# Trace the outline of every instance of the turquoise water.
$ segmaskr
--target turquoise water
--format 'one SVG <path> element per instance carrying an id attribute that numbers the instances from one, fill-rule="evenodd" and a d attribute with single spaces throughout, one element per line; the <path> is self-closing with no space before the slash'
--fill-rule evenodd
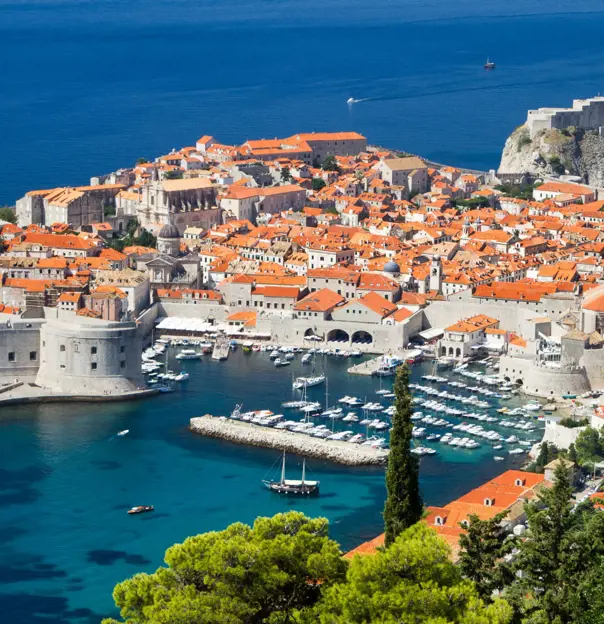
<path id="1" fill-rule="evenodd" d="M 179 385 L 176 392 L 140 402 L 102 405 L 54 405 L 5 409 L 0 427 L 0 558 L 1 562 L 0 613 L 13 622 L 89 624 L 115 612 L 110 594 L 115 583 L 139 571 L 152 571 L 161 564 L 165 548 L 194 533 L 223 528 L 233 521 L 251 522 L 258 515 L 293 509 L 330 518 L 332 535 L 346 550 L 380 533 L 384 494 L 383 468 L 352 469 L 312 460 L 312 475 L 321 480 L 321 496 L 313 499 L 282 498 L 265 490 L 259 483 L 278 459 L 278 453 L 206 439 L 187 431 L 188 418 L 206 413 L 229 414 L 236 403 L 244 403 L 244 409 L 270 409 L 281 414 L 280 403 L 291 398 L 291 375 L 309 371 L 297 361 L 291 366 L 275 370 L 266 353 L 246 354 L 238 350 L 226 361 L 171 362 L 172 368 L 189 370 L 191 378 Z M 444 504 L 509 467 L 521 465 L 522 459 L 508 458 L 499 464 L 492 460 L 492 451 L 486 443 L 476 451 L 438 448 L 439 454 L 421 460 L 422 490 L 427 504 Z M 375 392 L 380 386 L 379 379 L 349 376 L 345 371 L 352 361 L 329 357 L 325 361 L 331 401 L 349 393 L 386 404 Z M 155 504 L 155 513 L 131 517 L 125 511 L 137 504 Z M 414 382 L 431 369 L 426 363 L 413 369 Z M 290 456 L 288 466 L 292 475 L 300 470 L 298 457 Z M 324 386 L 310 390 L 311 397 L 324 400 Z M 126 437 L 116 437 L 116 431 L 131 429 Z"/>
<path id="2" fill-rule="evenodd" d="M 604 16 L 602 0 L 310 0 L 132 0 L 128 2 L 80 0 L 0 0 L 0 128 L 2 140 L 0 154 L 0 205 L 13 202 L 27 190 L 86 183 L 90 177 L 133 164 L 137 158 L 158 156 L 177 146 L 191 145 L 201 134 L 214 134 L 220 141 L 241 143 L 249 138 L 287 136 L 299 131 L 356 130 L 363 133 L 374 143 L 396 147 L 458 166 L 496 169 L 506 136 L 525 119 L 527 109 L 542 106 L 569 106 L 573 98 L 593 96 L 604 88 L 604 51 L 601 44 Z M 498 64 L 494 73 L 482 70 L 487 55 Z M 350 108 L 345 103 L 349 97 L 366 100 Z"/>

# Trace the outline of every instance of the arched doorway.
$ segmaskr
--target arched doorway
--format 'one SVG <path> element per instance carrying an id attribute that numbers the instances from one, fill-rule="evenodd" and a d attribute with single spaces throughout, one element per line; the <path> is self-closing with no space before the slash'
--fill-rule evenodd
<path id="1" fill-rule="evenodd" d="M 334 329 L 329 332 L 327 336 L 327 341 L 337 343 L 344 344 L 348 344 L 350 340 L 350 337 L 348 333 L 342 330 L 338 329 Z"/>
<path id="2" fill-rule="evenodd" d="M 316 334 L 312 328 L 308 328 L 304 333 L 304 340 L 315 341 L 322 341 L 323 337 Z"/>
<path id="3" fill-rule="evenodd" d="M 352 338 L 352 343 L 370 345 L 373 341 L 372 335 L 365 331 L 361 330 L 353 333 Z"/>

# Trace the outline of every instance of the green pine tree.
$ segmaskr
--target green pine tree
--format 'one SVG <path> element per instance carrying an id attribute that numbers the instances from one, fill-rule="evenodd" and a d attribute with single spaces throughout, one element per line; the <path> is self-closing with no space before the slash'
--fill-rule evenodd
<path id="1" fill-rule="evenodd" d="M 513 580 L 514 574 L 510 566 L 503 557 L 514 549 L 514 539 L 506 539 L 505 533 L 501 528 L 500 524 L 508 512 L 503 512 L 488 520 L 481 520 L 475 515 L 470 515 L 466 532 L 460 536 L 459 543 L 460 547 L 459 566 L 462 575 L 474 582 L 477 591 L 483 599 L 488 600 L 492 597 L 494 591 L 503 589 Z"/>
<path id="2" fill-rule="evenodd" d="M 393 425 L 390 435 L 390 450 L 386 475 L 387 497 L 383 514 L 385 526 L 385 545 L 389 547 L 403 531 L 419 521 L 422 517 L 423 505 L 419 485 L 419 459 L 411 452 L 412 433 L 413 425 L 411 419 L 411 397 L 409 391 L 409 368 L 405 365 L 398 367 L 394 386 L 395 400 L 395 411 L 393 417 Z"/>
<path id="3" fill-rule="evenodd" d="M 515 564 L 519 576 L 507 594 L 523 617 L 522 622 L 548 622 L 560 624 L 578 621 L 572 617 L 579 581 L 583 572 L 578 571 L 586 564 L 583 554 L 581 531 L 582 515 L 573 511 L 572 489 L 569 472 L 561 463 L 556 469 L 553 487 L 541 491 L 536 502 L 525 506 L 529 528 L 526 538 L 519 545 L 520 549 Z"/>
<path id="4" fill-rule="evenodd" d="M 575 463 L 579 462 L 578 461 L 578 457 L 576 449 L 574 443 L 571 443 L 569 447 L 568 456 L 569 460 Z"/>

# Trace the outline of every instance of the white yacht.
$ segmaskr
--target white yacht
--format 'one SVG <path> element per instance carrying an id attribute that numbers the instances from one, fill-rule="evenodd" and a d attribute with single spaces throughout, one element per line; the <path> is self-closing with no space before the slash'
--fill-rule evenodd
<path id="1" fill-rule="evenodd" d="M 182 349 L 175 357 L 179 360 L 189 360 L 200 359 L 203 353 L 198 352 L 193 349 Z"/>
<path id="2" fill-rule="evenodd" d="M 292 387 L 295 389 L 300 389 L 314 386 L 319 385 L 325 382 L 326 376 L 324 375 L 316 375 L 318 376 L 304 377 L 299 377 L 293 382 Z"/>
<path id="3" fill-rule="evenodd" d="M 410 452 L 417 455 L 421 456 L 428 455 L 432 455 L 436 453 L 436 450 L 433 449 L 428 447 L 422 446 L 418 446 L 420 447 L 412 448 Z"/>

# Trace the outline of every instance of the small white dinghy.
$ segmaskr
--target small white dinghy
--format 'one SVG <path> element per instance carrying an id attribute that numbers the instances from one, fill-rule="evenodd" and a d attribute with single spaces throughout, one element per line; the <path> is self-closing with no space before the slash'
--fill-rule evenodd
<path id="1" fill-rule="evenodd" d="M 124 430 L 123 430 L 117 433 L 118 434 L 116 435 L 121 437 L 126 435 L 130 432 L 129 431 L 128 429 Z"/>

